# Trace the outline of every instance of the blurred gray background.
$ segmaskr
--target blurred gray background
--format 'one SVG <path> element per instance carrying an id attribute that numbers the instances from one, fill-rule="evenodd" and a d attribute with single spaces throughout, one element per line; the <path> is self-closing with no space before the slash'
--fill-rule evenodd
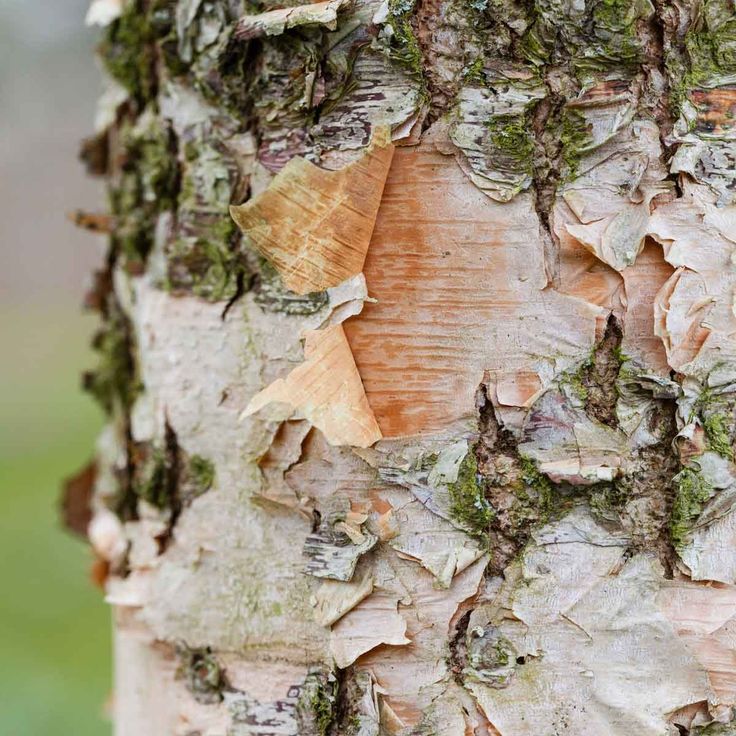
<path id="1" fill-rule="evenodd" d="M 100 90 L 99 73 L 92 54 L 98 32 L 83 27 L 87 0 L 0 0 L 0 584 L 0 733 L 4 736 L 81 736 L 111 733 L 103 712 L 110 693 L 109 616 L 100 591 L 88 580 L 91 558 L 85 546 L 62 531 L 56 516 L 60 479 L 72 473 L 89 458 L 102 419 L 94 404 L 79 391 L 79 373 L 94 362 L 87 344 L 97 318 L 82 314 L 79 306 L 89 272 L 100 261 L 104 246 L 97 237 L 76 229 L 65 218 L 72 209 L 104 210 L 104 196 L 99 182 L 88 179 L 76 157 L 79 140 L 92 131 L 95 100 Z"/>

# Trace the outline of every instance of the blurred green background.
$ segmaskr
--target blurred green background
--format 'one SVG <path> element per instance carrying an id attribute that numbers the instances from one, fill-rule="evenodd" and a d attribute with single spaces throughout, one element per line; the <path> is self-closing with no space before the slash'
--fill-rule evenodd
<path id="1" fill-rule="evenodd" d="M 111 729 L 103 713 L 111 688 L 109 613 L 100 593 L 89 581 L 90 554 L 84 545 L 61 529 L 57 511 L 60 481 L 88 460 L 103 419 L 93 402 L 79 390 L 79 373 L 94 362 L 87 344 L 97 318 L 82 315 L 79 305 L 88 275 L 101 258 L 103 244 L 69 224 L 64 213 L 77 207 L 99 210 L 103 199 L 99 184 L 87 179 L 76 159 L 78 140 L 90 133 L 100 78 L 91 55 L 96 33 L 82 27 L 87 0 L 0 0 L 0 371 L 0 692 L 0 735 L 5 736 L 80 736 L 109 734 Z"/>

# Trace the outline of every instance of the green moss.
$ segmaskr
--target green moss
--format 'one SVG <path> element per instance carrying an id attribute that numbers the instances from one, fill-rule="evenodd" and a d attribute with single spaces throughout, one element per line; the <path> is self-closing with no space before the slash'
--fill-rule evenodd
<path id="1" fill-rule="evenodd" d="M 637 32 L 636 23 L 653 13 L 653 6 L 646 0 L 600 0 L 594 7 L 592 15 L 594 36 L 599 44 L 593 46 L 594 52 L 589 59 L 573 60 L 581 68 L 601 69 L 611 66 L 635 67 L 641 60 L 642 47 Z"/>
<path id="2" fill-rule="evenodd" d="M 703 477 L 697 468 L 686 467 L 674 478 L 675 496 L 670 519 L 670 535 L 675 548 L 679 549 L 684 543 L 686 536 L 694 522 L 700 514 L 704 505 L 712 495 L 714 489 Z"/>
<path id="3" fill-rule="evenodd" d="M 217 138 L 198 138 L 187 141 L 183 148 L 184 160 L 177 203 L 176 235 L 166 246 L 167 270 L 166 287 L 174 291 L 188 292 L 210 301 L 228 301 L 249 285 L 253 272 L 242 244 L 241 234 L 227 211 L 233 198 L 238 196 L 239 174 L 238 167 L 231 151 Z"/>
<path id="4" fill-rule="evenodd" d="M 136 468 L 136 476 L 132 488 L 135 495 L 151 504 L 157 508 L 162 509 L 169 507 L 172 499 L 172 486 L 171 479 L 172 469 L 164 451 L 159 448 L 152 448 L 138 464 Z"/>
<path id="5" fill-rule="evenodd" d="M 132 0 L 124 4 L 122 15 L 107 27 L 99 49 L 99 53 L 108 72 L 141 104 L 155 96 L 157 83 L 155 64 L 157 55 L 156 42 L 170 32 L 173 24 L 173 9 L 176 3 L 172 0 L 156 0 L 152 2 L 143 2 L 143 0 Z"/>
<path id="6" fill-rule="evenodd" d="M 198 495 L 205 492 L 210 489 L 214 482 L 215 476 L 215 466 L 210 460 L 198 455 L 193 455 L 189 460 L 189 474 L 195 486 Z"/>
<path id="7" fill-rule="evenodd" d="M 536 66 L 541 67 L 549 63 L 550 59 L 552 46 L 545 37 L 544 30 L 539 19 L 525 32 L 519 45 L 522 56 Z"/>
<path id="8" fill-rule="evenodd" d="M 131 464 L 133 468 L 131 487 L 134 498 L 142 499 L 160 509 L 171 509 L 176 513 L 212 487 L 215 479 L 215 466 L 211 461 L 199 455 L 187 457 L 170 435 L 165 447 L 144 443 L 134 443 L 131 452 Z"/>
<path id="9" fill-rule="evenodd" d="M 584 115 L 575 109 L 565 108 L 562 113 L 559 134 L 562 147 L 562 159 L 566 169 L 564 173 L 566 179 L 570 180 L 576 176 L 579 164 L 583 154 L 583 149 L 590 143 L 590 135 Z"/>
<path id="10" fill-rule="evenodd" d="M 94 337 L 92 345 L 99 356 L 99 362 L 95 369 L 84 374 L 83 385 L 86 391 L 93 395 L 107 413 L 112 413 L 116 407 L 126 410 L 131 407 L 140 390 L 135 362 L 131 335 L 132 330 L 128 320 L 117 305 L 113 303 L 109 306 L 106 321 Z"/>
<path id="11" fill-rule="evenodd" d="M 302 686 L 296 708 L 299 733 L 305 736 L 326 736 L 337 716 L 336 708 L 338 685 L 337 679 L 329 672 L 318 670 L 308 674 Z"/>
<path id="12" fill-rule="evenodd" d="M 685 44 L 690 66 L 690 81 L 697 86 L 711 86 L 717 78 L 736 73 L 736 15 L 730 0 L 705 0 L 700 11 L 685 37 Z"/>
<path id="13" fill-rule="evenodd" d="M 484 70 L 485 62 L 483 57 L 479 57 L 463 70 L 463 81 L 467 84 L 472 83 L 485 84 L 485 77 Z"/>
<path id="14" fill-rule="evenodd" d="M 559 379 L 559 383 L 561 387 L 568 387 L 574 396 L 584 403 L 588 400 L 589 394 L 583 376 L 590 369 L 591 359 L 583 363 L 576 371 L 567 371 L 562 374 Z"/>
<path id="15" fill-rule="evenodd" d="M 500 638 L 495 644 L 494 648 L 495 652 L 495 664 L 502 667 L 508 665 L 510 661 L 510 657 L 509 653 L 510 643 L 505 638 Z"/>
<path id="16" fill-rule="evenodd" d="M 317 725 L 318 732 L 320 736 L 326 735 L 333 718 L 333 705 L 326 692 L 326 688 L 321 688 L 313 697 L 310 704 L 314 712 Z"/>
<path id="17" fill-rule="evenodd" d="M 423 80 L 423 60 L 422 51 L 411 24 L 410 19 L 415 7 L 415 0 L 389 0 L 389 15 L 388 22 L 392 30 L 389 51 L 391 57 L 400 63 L 419 78 Z"/>
<path id="18" fill-rule="evenodd" d="M 609 518 L 612 514 L 618 514 L 624 507 L 630 496 L 626 482 L 619 483 L 603 483 L 597 484 L 589 489 L 589 499 L 591 510 L 598 516 L 604 518 Z"/>
<path id="19" fill-rule="evenodd" d="M 516 651 L 512 643 L 493 626 L 477 627 L 469 632 L 466 638 L 467 651 L 466 664 L 462 671 L 463 678 L 473 681 L 485 683 L 494 687 L 504 687 L 513 675 L 516 665 Z M 430 730 L 427 734 L 436 732 Z"/>
<path id="20" fill-rule="evenodd" d="M 470 533 L 480 538 L 486 537 L 492 522 L 495 517 L 495 512 L 485 496 L 484 485 L 480 478 L 474 448 L 471 449 L 461 463 L 456 481 L 448 485 L 450 500 L 450 511 L 453 517 L 467 528 Z"/>
<path id="21" fill-rule="evenodd" d="M 535 462 L 531 459 L 524 456 L 520 456 L 520 461 L 522 472 L 522 479 L 525 484 L 536 491 L 535 510 L 541 523 L 548 521 L 553 511 L 554 505 L 554 487 L 551 481 L 543 474 L 539 471 Z"/>
<path id="22" fill-rule="evenodd" d="M 120 143 L 122 163 L 120 174 L 111 183 L 109 191 L 111 210 L 116 219 L 116 225 L 112 237 L 113 247 L 124 256 L 128 263 L 144 262 L 153 244 L 156 219 L 160 213 L 175 208 L 178 195 L 178 168 L 176 160 L 174 136 L 169 127 L 150 111 L 140 118 L 135 127 L 128 122 L 120 127 Z"/>
<path id="23" fill-rule="evenodd" d="M 693 405 L 688 422 L 693 422 L 699 417 L 703 425 L 709 449 L 730 460 L 734 460 L 734 453 L 732 443 L 732 421 L 728 420 L 734 416 L 734 402 L 730 395 L 716 395 L 710 387 L 705 386 L 699 394 Z"/>
<path id="24" fill-rule="evenodd" d="M 705 417 L 703 424 L 707 439 L 709 448 L 723 457 L 730 460 L 734 460 L 734 455 L 728 423 L 728 419 L 724 413 L 713 413 Z"/>
<path id="25" fill-rule="evenodd" d="M 239 289 L 247 288 L 252 272 L 244 252 L 240 249 L 240 237 L 233 223 L 223 217 L 200 215 L 192 226 L 208 237 L 180 238 L 170 245 L 167 253 L 168 277 L 164 285 L 168 290 L 189 292 L 209 301 L 229 300 L 237 294 Z M 211 230 L 207 227 L 211 221 Z"/>
<path id="26" fill-rule="evenodd" d="M 212 240 L 198 240 L 195 245 L 199 262 L 197 270 L 191 270 L 192 280 L 192 292 L 196 295 L 209 300 L 214 301 L 230 298 L 235 292 L 238 273 L 242 271 L 240 255 L 225 248 L 229 240 L 217 240 L 214 236 Z M 231 231 L 228 237 L 233 236 Z"/>
<path id="27" fill-rule="evenodd" d="M 141 179 L 141 193 L 145 203 L 155 203 L 158 213 L 176 207 L 178 192 L 178 169 L 175 159 L 175 145 L 171 129 L 157 122 L 132 146 L 131 154 L 137 158 L 137 166 Z"/>
<path id="28" fill-rule="evenodd" d="M 551 0 L 534 0 L 531 14 L 533 21 L 523 36 L 520 46 L 521 54 L 537 66 L 553 63 L 570 63 L 579 76 L 585 77 L 591 73 L 621 68 L 632 74 L 642 59 L 642 44 L 637 29 L 638 24 L 651 16 L 654 10 L 650 0 L 599 0 L 581 5 L 564 5 Z"/>
<path id="29" fill-rule="evenodd" d="M 487 124 L 490 131 L 491 142 L 508 165 L 515 169 L 532 173 L 532 161 L 534 150 L 534 141 L 530 129 L 530 122 L 526 114 L 520 115 L 499 115 L 492 118 Z"/>
<path id="30" fill-rule="evenodd" d="M 707 0 L 696 15 L 684 38 L 684 56 L 673 52 L 668 53 L 666 61 L 670 79 L 670 104 L 674 115 L 681 115 L 684 105 L 693 89 L 700 88 L 710 88 L 727 82 L 729 77 L 736 74 L 736 15 L 728 0 Z"/>
<path id="31" fill-rule="evenodd" d="M 134 96 L 143 99 L 152 97 L 154 83 L 153 56 L 148 44 L 149 36 L 147 19 L 140 2 L 130 2 L 126 7 L 121 17 L 110 25 L 100 49 L 101 55 L 107 71 Z"/>

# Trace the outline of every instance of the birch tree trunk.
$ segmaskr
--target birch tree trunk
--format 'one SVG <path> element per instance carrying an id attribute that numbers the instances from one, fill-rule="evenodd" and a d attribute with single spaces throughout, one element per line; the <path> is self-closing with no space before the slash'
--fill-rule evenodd
<path id="1" fill-rule="evenodd" d="M 643 736 L 731 733 L 736 684 L 735 252 L 736 14 L 731 0 L 333 0 L 284 8 L 275 0 L 93 0 L 87 21 L 102 26 L 100 53 L 109 81 L 82 158 L 109 186 L 110 214 L 77 214 L 80 224 L 109 232 L 109 257 L 86 301 L 102 314 L 98 366 L 85 381 L 110 414 L 93 466 L 73 486 L 77 497 L 93 489 L 90 536 L 115 622 L 115 733 L 119 736 L 434 736 Z"/>

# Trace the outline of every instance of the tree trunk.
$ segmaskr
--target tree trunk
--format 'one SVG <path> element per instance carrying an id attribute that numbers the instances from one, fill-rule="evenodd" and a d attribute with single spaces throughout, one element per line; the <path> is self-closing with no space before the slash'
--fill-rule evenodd
<path id="1" fill-rule="evenodd" d="M 89 535 L 115 619 L 115 733 L 119 736 L 353 735 L 649 736 L 728 733 L 736 692 L 736 472 L 733 455 L 736 373 L 734 147 L 736 15 L 730 0 L 592 0 L 568 4 L 543 0 L 332 0 L 282 9 L 276 0 L 93 0 L 87 21 L 103 26 L 100 54 L 109 78 L 93 136 L 82 145 L 87 168 L 108 182 L 110 214 L 77 213 L 80 224 L 110 233 L 109 257 L 86 301 L 102 313 L 98 366 L 85 381 L 110 414 L 93 467 L 74 487 L 94 488 Z"/>

